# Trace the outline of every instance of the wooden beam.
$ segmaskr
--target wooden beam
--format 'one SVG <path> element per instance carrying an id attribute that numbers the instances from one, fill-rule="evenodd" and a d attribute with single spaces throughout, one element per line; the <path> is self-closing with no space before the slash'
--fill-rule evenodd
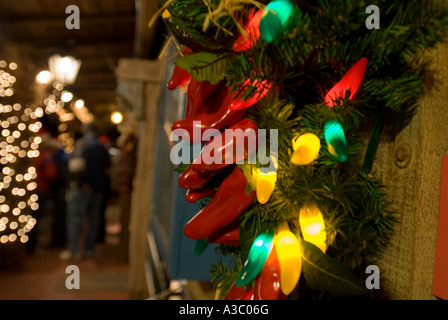
<path id="1" fill-rule="evenodd" d="M 65 9 L 62 14 L 54 15 L 43 14 L 41 15 L 32 14 L 20 15 L 7 15 L 0 13 L 0 16 L 3 23 L 13 26 L 21 26 L 25 25 L 27 26 L 31 25 L 54 26 L 58 27 L 62 21 L 65 29 L 65 21 L 69 15 L 65 13 Z M 81 27 L 84 25 L 101 25 L 120 24 L 134 23 L 135 19 L 135 12 L 98 14 L 84 15 L 81 11 L 80 15 Z"/>
<path id="2" fill-rule="evenodd" d="M 151 28 L 148 27 L 148 22 L 156 12 L 160 5 L 157 1 L 151 0 L 135 0 L 136 6 L 136 25 L 135 34 L 134 57 L 149 59 L 153 60 L 157 58 L 160 48 L 160 37 L 163 37 L 162 33 L 164 25 L 159 17 L 155 25 Z"/>
<path id="3" fill-rule="evenodd" d="M 86 71 L 84 72 L 80 72 L 76 80 L 77 84 L 77 88 L 78 87 L 83 83 L 87 83 L 90 85 L 97 85 L 101 83 L 115 83 L 116 81 L 115 75 L 112 71 L 108 72 L 103 72 L 95 73 Z"/>
<path id="4" fill-rule="evenodd" d="M 128 42 L 132 47 L 134 39 L 133 34 L 107 35 L 96 33 L 89 36 L 78 35 L 74 36 L 61 35 L 57 35 L 42 37 L 36 37 L 35 35 L 25 34 L 3 34 L 2 38 L 7 38 L 10 42 L 20 44 L 31 46 L 38 49 L 51 47 L 56 48 L 74 48 L 80 45 L 97 45 L 101 43 L 118 44 Z"/>
<path id="5" fill-rule="evenodd" d="M 69 90 L 73 92 L 73 93 L 77 93 L 87 95 L 87 94 L 92 95 L 96 95 L 104 93 L 111 94 L 115 94 L 116 87 L 116 83 L 103 83 L 99 84 L 94 84 L 96 85 L 90 84 L 80 85 L 80 84 L 75 87 L 70 88 L 72 89 L 67 88 L 67 90 Z"/>
<path id="6" fill-rule="evenodd" d="M 446 102 L 448 98 L 448 44 L 440 43 L 432 50 L 425 51 L 422 56 L 418 57 L 425 71 L 425 90 L 416 114 L 407 127 L 397 133 L 395 140 L 391 141 L 389 136 L 382 137 L 376 155 L 373 169 L 382 179 L 389 197 L 393 202 L 393 208 L 399 221 L 389 242 L 377 264 L 381 272 L 381 289 L 391 300 L 424 300 L 435 299 L 432 293 L 439 208 L 442 165 L 441 157 L 448 149 L 448 140 Z M 398 131 L 400 119 L 397 117 L 388 124 L 392 130 Z M 433 83 L 440 84 L 435 87 Z"/>

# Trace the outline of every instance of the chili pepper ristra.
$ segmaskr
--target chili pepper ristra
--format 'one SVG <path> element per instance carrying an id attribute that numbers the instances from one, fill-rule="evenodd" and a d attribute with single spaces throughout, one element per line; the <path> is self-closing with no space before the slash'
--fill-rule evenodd
<path id="1" fill-rule="evenodd" d="M 201 210 L 185 225 L 184 230 L 185 235 L 189 238 L 198 240 L 208 238 L 221 228 L 235 221 L 252 203 L 256 195 L 255 191 L 246 192 L 247 182 L 245 175 L 236 165 L 232 172 L 223 180 L 211 202 Z"/>

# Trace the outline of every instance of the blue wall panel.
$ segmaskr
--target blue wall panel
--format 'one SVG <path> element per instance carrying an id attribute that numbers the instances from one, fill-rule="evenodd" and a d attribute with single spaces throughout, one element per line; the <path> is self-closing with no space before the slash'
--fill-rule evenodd
<path id="1" fill-rule="evenodd" d="M 172 91 L 165 88 L 162 93 L 160 111 L 157 132 L 156 154 L 153 202 L 150 215 L 150 229 L 154 234 L 161 257 L 167 265 L 167 272 L 170 279 L 185 279 L 206 281 L 210 280 L 210 266 L 216 260 L 215 245 L 211 245 L 198 257 L 194 257 L 195 240 L 188 239 L 183 232 L 184 226 L 200 209 L 199 204 L 190 204 L 185 199 L 186 190 L 181 189 L 177 183 L 179 174 L 174 171 L 175 167 L 172 163 L 169 156 L 171 148 L 169 139 L 165 130 L 166 124 L 170 126 L 173 122 L 178 120 L 179 115 L 183 115 L 185 107 L 185 95 L 180 94 L 178 90 Z M 164 83 L 168 82 L 174 66 L 173 62 L 168 61 Z"/>

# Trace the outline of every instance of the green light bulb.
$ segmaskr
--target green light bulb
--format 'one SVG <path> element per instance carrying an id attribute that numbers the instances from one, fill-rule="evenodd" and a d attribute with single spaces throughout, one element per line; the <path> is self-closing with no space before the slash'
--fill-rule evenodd
<path id="1" fill-rule="evenodd" d="M 270 253 L 273 246 L 273 242 L 274 232 L 271 230 L 257 236 L 254 241 L 249 252 L 248 257 L 236 281 L 236 286 L 240 287 L 249 284 L 259 273 L 263 267 Z"/>
<path id="2" fill-rule="evenodd" d="M 327 143 L 329 152 L 332 157 L 338 161 L 343 162 L 347 161 L 347 154 L 345 134 L 343 129 L 341 123 L 336 120 L 328 120 L 324 125 L 324 131 L 325 139 Z"/>
<path id="3" fill-rule="evenodd" d="M 294 9 L 294 6 L 287 0 L 277 0 L 269 3 L 264 10 L 262 16 L 259 27 L 261 35 L 265 41 L 269 43 L 272 42 L 281 31 L 286 24 Z"/>

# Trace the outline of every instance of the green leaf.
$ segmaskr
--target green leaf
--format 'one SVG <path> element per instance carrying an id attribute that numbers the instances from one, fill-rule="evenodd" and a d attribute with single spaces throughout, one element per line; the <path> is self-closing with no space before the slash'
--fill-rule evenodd
<path id="1" fill-rule="evenodd" d="M 368 292 L 364 284 L 359 281 L 350 271 L 347 267 L 325 254 L 318 248 L 312 244 L 302 239 L 301 243 L 302 251 L 302 267 L 303 275 L 308 286 L 313 289 L 328 292 L 335 296 L 347 296 L 364 295 L 368 293 Z"/>
<path id="2" fill-rule="evenodd" d="M 225 77 L 225 71 L 228 64 L 228 60 L 226 55 L 218 55 L 213 53 L 207 52 L 199 52 L 197 53 L 183 56 L 176 60 L 176 65 L 188 71 L 193 78 L 198 81 L 203 81 L 207 80 L 212 84 L 216 84 Z"/>
<path id="3" fill-rule="evenodd" d="M 180 164 L 174 169 L 176 172 L 181 174 L 188 168 L 189 164 L 185 163 L 182 163 Z"/>

